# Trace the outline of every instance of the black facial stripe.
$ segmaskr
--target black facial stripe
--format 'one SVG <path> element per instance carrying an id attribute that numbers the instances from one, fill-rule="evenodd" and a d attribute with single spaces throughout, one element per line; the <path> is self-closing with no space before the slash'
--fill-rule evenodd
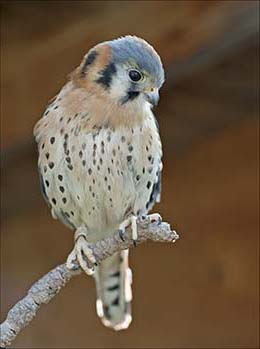
<path id="1" fill-rule="evenodd" d="M 128 102 L 128 101 L 132 101 L 133 100 L 139 96 L 140 92 L 136 91 L 128 91 L 126 96 L 124 96 L 121 100 L 121 104 L 124 104 Z"/>
<path id="2" fill-rule="evenodd" d="M 96 82 L 102 84 L 107 89 L 109 89 L 112 79 L 113 75 L 117 74 L 116 73 L 116 68 L 114 63 L 110 63 L 105 69 L 100 72 L 101 77 L 97 79 Z"/>
<path id="3" fill-rule="evenodd" d="M 86 75 L 87 70 L 89 66 L 93 63 L 98 55 L 99 54 L 95 51 L 92 51 L 87 57 L 83 66 L 82 69 L 81 73 L 83 76 Z"/>

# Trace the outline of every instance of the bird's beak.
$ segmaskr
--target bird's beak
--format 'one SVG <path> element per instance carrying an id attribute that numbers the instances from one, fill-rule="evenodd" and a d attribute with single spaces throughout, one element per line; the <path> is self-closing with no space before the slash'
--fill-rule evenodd
<path id="1" fill-rule="evenodd" d="M 148 92 L 145 93 L 145 97 L 148 102 L 154 106 L 156 106 L 158 104 L 159 100 L 159 92 L 157 88 L 155 89 L 151 92 L 152 91 Z"/>

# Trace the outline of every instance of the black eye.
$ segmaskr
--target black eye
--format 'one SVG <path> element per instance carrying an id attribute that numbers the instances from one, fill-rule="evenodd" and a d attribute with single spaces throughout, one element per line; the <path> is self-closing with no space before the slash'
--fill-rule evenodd
<path id="1" fill-rule="evenodd" d="M 135 70 L 130 70 L 129 72 L 129 76 L 132 81 L 137 82 L 137 81 L 141 80 L 142 76 L 139 71 Z"/>

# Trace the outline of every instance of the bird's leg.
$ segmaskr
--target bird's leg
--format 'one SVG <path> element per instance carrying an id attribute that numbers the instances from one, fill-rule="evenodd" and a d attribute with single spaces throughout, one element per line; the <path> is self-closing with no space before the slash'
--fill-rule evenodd
<path id="1" fill-rule="evenodd" d="M 124 234 L 126 229 L 130 224 L 131 226 L 132 234 L 132 238 L 134 242 L 135 245 L 138 238 L 137 227 L 137 216 L 133 215 L 132 215 L 126 219 L 119 225 L 119 229 L 118 232 L 120 237 L 124 242 Z"/>
<path id="2" fill-rule="evenodd" d="M 74 269 L 75 267 L 75 261 L 77 261 L 80 266 L 88 275 L 92 275 L 94 273 L 94 269 L 93 264 L 96 264 L 96 260 L 92 250 L 89 246 L 90 245 L 87 240 L 87 228 L 83 226 L 78 228 L 75 232 L 74 239 L 74 247 L 72 251 L 68 256 L 66 264 L 69 269 Z"/>

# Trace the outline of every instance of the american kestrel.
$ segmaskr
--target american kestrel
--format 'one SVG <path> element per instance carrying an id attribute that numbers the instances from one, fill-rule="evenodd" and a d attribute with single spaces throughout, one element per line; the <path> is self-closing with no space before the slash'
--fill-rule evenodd
<path id="1" fill-rule="evenodd" d="M 97 292 L 97 312 L 105 325 L 116 330 L 127 328 L 131 321 L 131 271 L 128 266 L 128 250 L 116 254 L 101 262 L 100 266 L 95 266 L 95 260 L 88 243 L 108 237 L 118 230 L 122 239 L 126 227 L 131 224 L 133 241 L 137 239 L 136 217 L 147 213 L 160 198 L 162 162 L 162 148 L 157 123 L 151 109 L 159 101 L 159 90 L 164 81 L 164 72 L 160 57 L 153 48 L 144 40 L 134 36 L 126 36 L 118 39 L 98 44 L 87 53 L 79 66 L 70 76 L 69 80 L 47 107 L 42 117 L 36 125 L 34 131 L 39 151 L 39 169 L 42 192 L 51 209 L 53 216 L 75 231 L 75 241 L 74 248 L 68 258 L 67 266 L 73 269 L 73 261 L 77 260 L 84 271 L 89 274 L 93 273 L 95 279 Z"/>

